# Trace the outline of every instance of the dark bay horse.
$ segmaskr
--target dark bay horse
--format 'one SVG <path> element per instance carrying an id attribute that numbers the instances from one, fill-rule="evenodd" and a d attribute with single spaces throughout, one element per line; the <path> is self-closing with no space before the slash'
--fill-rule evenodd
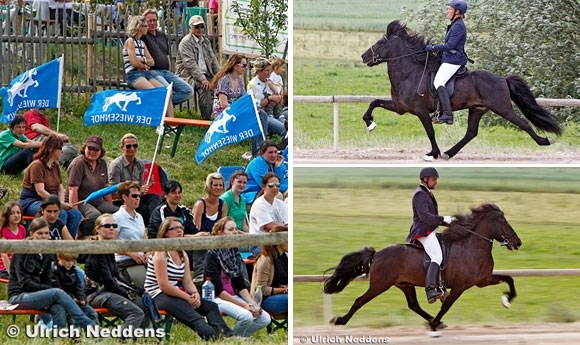
<path id="1" fill-rule="evenodd" d="M 506 219 L 499 207 L 493 204 L 482 204 L 467 215 L 456 215 L 457 220 L 439 235 L 450 246 L 447 268 L 442 271 L 442 277 L 450 293 L 444 300 L 438 314 L 434 317 L 421 308 L 418 302 L 415 289 L 416 286 L 425 286 L 424 250 L 414 245 L 404 244 L 391 245 L 377 252 L 370 247 L 344 256 L 330 277 L 325 280 L 323 292 L 329 294 L 341 292 L 353 279 L 363 274 L 369 274 L 369 288 L 362 296 L 358 297 L 346 315 L 333 318 L 329 323 L 339 325 L 345 325 L 359 308 L 394 285 L 404 292 L 409 308 L 428 321 L 432 331 L 445 326 L 440 320 L 464 291 L 474 286 L 483 287 L 504 282 L 508 283 L 509 289 L 502 298 L 505 307 L 509 307 L 509 303 L 516 295 L 514 281 L 511 276 L 493 274 L 494 261 L 491 253 L 494 239 L 511 250 L 517 250 L 521 245 L 521 240 Z"/>
<path id="2" fill-rule="evenodd" d="M 539 136 L 525 119 L 518 117 L 512 106 L 512 101 L 517 105 L 527 119 L 540 130 L 560 135 L 562 131 L 552 114 L 537 104 L 535 98 L 524 79 L 516 75 L 504 77 L 485 71 L 477 70 L 464 77 L 456 79 L 455 91 L 451 99 L 452 110 L 469 109 L 466 135 L 448 151 L 441 153 L 435 139 L 435 132 L 429 115 L 436 110 L 436 100 L 429 94 L 430 73 L 436 71 L 441 63 L 441 56 L 425 52 L 424 47 L 429 43 L 423 36 L 410 32 L 406 26 L 396 20 L 387 25 L 386 34 L 382 37 L 362 55 L 362 62 L 372 67 L 387 61 L 388 67 L 388 74 L 391 84 L 391 100 L 379 99 L 372 101 L 363 117 L 369 131 L 377 127 L 373 120 L 372 112 L 377 106 L 400 114 L 409 113 L 416 115 L 421 121 L 431 143 L 431 151 L 424 156 L 425 161 L 439 158 L 448 159 L 454 156 L 470 141 L 477 136 L 479 123 L 483 115 L 490 110 L 503 117 L 529 134 L 538 145 L 549 145 L 555 142 L 552 138 Z"/>

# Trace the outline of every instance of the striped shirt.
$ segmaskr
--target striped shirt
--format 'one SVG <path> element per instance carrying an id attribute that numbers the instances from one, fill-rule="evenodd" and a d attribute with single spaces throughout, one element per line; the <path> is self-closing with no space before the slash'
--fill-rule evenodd
<path id="1" fill-rule="evenodd" d="M 145 45 L 143 41 L 132 38 L 135 46 L 135 51 L 137 59 L 141 61 L 146 57 L 145 52 Z M 128 52 L 126 48 L 123 48 L 123 57 L 124 67 L 125 73 L 127 73 L 135 69 L 137 69 L 136 68 L 132 66 L 129 57 Z"/>
<path id="2" fill-rule="evenodd" d="M 146 273 L 146 277 L 144 285 L 145 290 L 154 298 L 162 292 L 158 284 L 157 278 L 155 274 L 155 270 L 153 256 L 150 256 L 148 261 Z M 175 286 L 184 278 L 185 272 L 185 265 L 183 261 L 180 265 L 177 265 L 172 259 L 168 252 L 165 252 L 167 259 L 167 269 L 168 279 L 170 284 Z"/>

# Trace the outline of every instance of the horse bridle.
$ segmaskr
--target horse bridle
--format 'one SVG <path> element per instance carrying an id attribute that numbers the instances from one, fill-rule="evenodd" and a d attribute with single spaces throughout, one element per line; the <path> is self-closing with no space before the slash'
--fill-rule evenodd
<path id="1" fill-rule="evenodd" d="M 494 240 L 490 238 L 486 237 L 466 228 L 458 224 L 454 225 L 457 226 L 468 232 L 473 234 L 487 241 L 492 244 Z M 498 241 L 501 247 L 502 246 L 508 246 L 510 243 L 509 238 L 513 236 L 516 232 L 512 228 L 512 233 L 508 236 L 506 237 L 502 235 L 502 237 L 503 241 Z"/>

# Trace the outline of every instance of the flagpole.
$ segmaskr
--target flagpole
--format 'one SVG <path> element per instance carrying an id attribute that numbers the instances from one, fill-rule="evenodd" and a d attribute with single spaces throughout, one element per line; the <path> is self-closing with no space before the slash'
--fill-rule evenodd
<path id="1" fill-rule="evenodd" d="M 263 129 L 259 114 L 258 110 L 257 109 L 256 104 L 253 93 L 249 93 L 252 99 L 252 104 L 254 108 L 255 112 L 255 114 L 262 136 L 263 140 L 266 140 L 266 133 L 264 133 L 264 129 Z"/>
<path id="2" fill-rule="evenodd" d="M 163 130 L 159 131 L 158 136 L 157 142 L 155 148 L 153 157 L 151 163 L 151 167 L 149 170 L 149 174 L 146 181 L 145 185 L 149 185 L 151 178 L 153 174 L 153 168 L 155 163 L 156 157 L 158 151 L 162 136 L 165 134 L 164 127 L 164 119 L 165 119 L 169 101 L 172 93 L 172 87 L 173 83 L 170 83 L 167 87 L 167 89 L 165 103 L 161 120 L 160 126 Z"/>
<path id="3" fill-rule="evenodd" d="M 62 86 L 62 82 L 64 67 L 64 53 L 59 59 L 58 57 L 59 63 L 59 69 L 58 86 L 57 107 L 57 117 L 56 132 L 59 133 L 60 118 L 61 112 L 61 104 Z"/>

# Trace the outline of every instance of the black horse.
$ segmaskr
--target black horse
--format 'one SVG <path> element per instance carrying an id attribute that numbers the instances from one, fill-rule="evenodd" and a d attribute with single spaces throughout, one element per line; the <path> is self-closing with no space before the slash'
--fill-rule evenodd
<path id="1" fill-rule="evenodd" d="M 369 288 L 362 296 L 358 297 L 346 315 L 333 318 L 329 323 L 339 325 L 345 325 L 359 308 L 394 285 L 404 292 L 409 308 L 428 321 L 432 331 L 446 326 L 440 320 L 464 291 L 474 286 L 483 287 L 506 281 L 510 290 L 502 298 L 503 305 L 509 308 L 511 300 L 516 296 L 514 281 L 511 276 L 493 274 L 494 261 L 492 255 L 493 239 L 512 250 L 517 250 L 521 245 L 521 240 L 505 218 L 503 213 L 495 204 L 484 204 L 474 209 L 470 215 L 457 215 L 457 220 L 439 235 L 450 246 L 447 268 L 441 272 L 446 287 L 451 289 L 449 294 L 444 300 L 440 311 L 434 318 L 419 306 L 414 286 L 425 286 L 424 250 L 417 246 L 405 244 L 392 245 L 377 252 L 370 247 L 344 256 L 330 277 L 325 280 L 324 292 L 329 294 L 341 292 L 353 279 L 363 274 L 369 274 Z"/>
<path id="2" fill-rule="evenodd" d="M 539 136 L 526 121 L 517 115 L 512 106 L 512 101 L 516 104 L 525 116 L 538 129 L 560 135 L 562 131 L 552 114 L 538 105 L 529 87 L 523 78 L 514 74 L 506 78 L 486 71 L 476 71 L 456 80 L 455 91 L 451 99 L 452 110 L 469 109 L 467 132 L 464 137 L 448 151 L 441 153 L 436 141 L 430 113 L 436 111 L 436 102 L 429 92 L 430 74 L 436 71 L 441 63 L 441 56 L 425 52 L 424 48 L 428 43 L 423 36 L 411 32 L 406 26 L 398 21 L 393 21 L 387 27 L 386 34 L 382 37 L 362 55 L 363 62 L 371 67 L 387 61 L 388 65 L 388 74 L 391 84 L 391 100 L 379 99 L 372 101 L 363 118 L 370 132 L 377 126 L 373 121 L 372 111 L 378 106 L 402 115 L 407 112 L 418 116 L 427 134 L 431 144 L 431 151 L 424 156 L 425 161 L 439 158 L 448 159 L 454 156 L 471 140 L 477 136 L 479 123 L 483 115 L 490 110 L 498 114 L 525 131 L 540 145 L 549 145 L 555 142 L 552 138 Z"/>

